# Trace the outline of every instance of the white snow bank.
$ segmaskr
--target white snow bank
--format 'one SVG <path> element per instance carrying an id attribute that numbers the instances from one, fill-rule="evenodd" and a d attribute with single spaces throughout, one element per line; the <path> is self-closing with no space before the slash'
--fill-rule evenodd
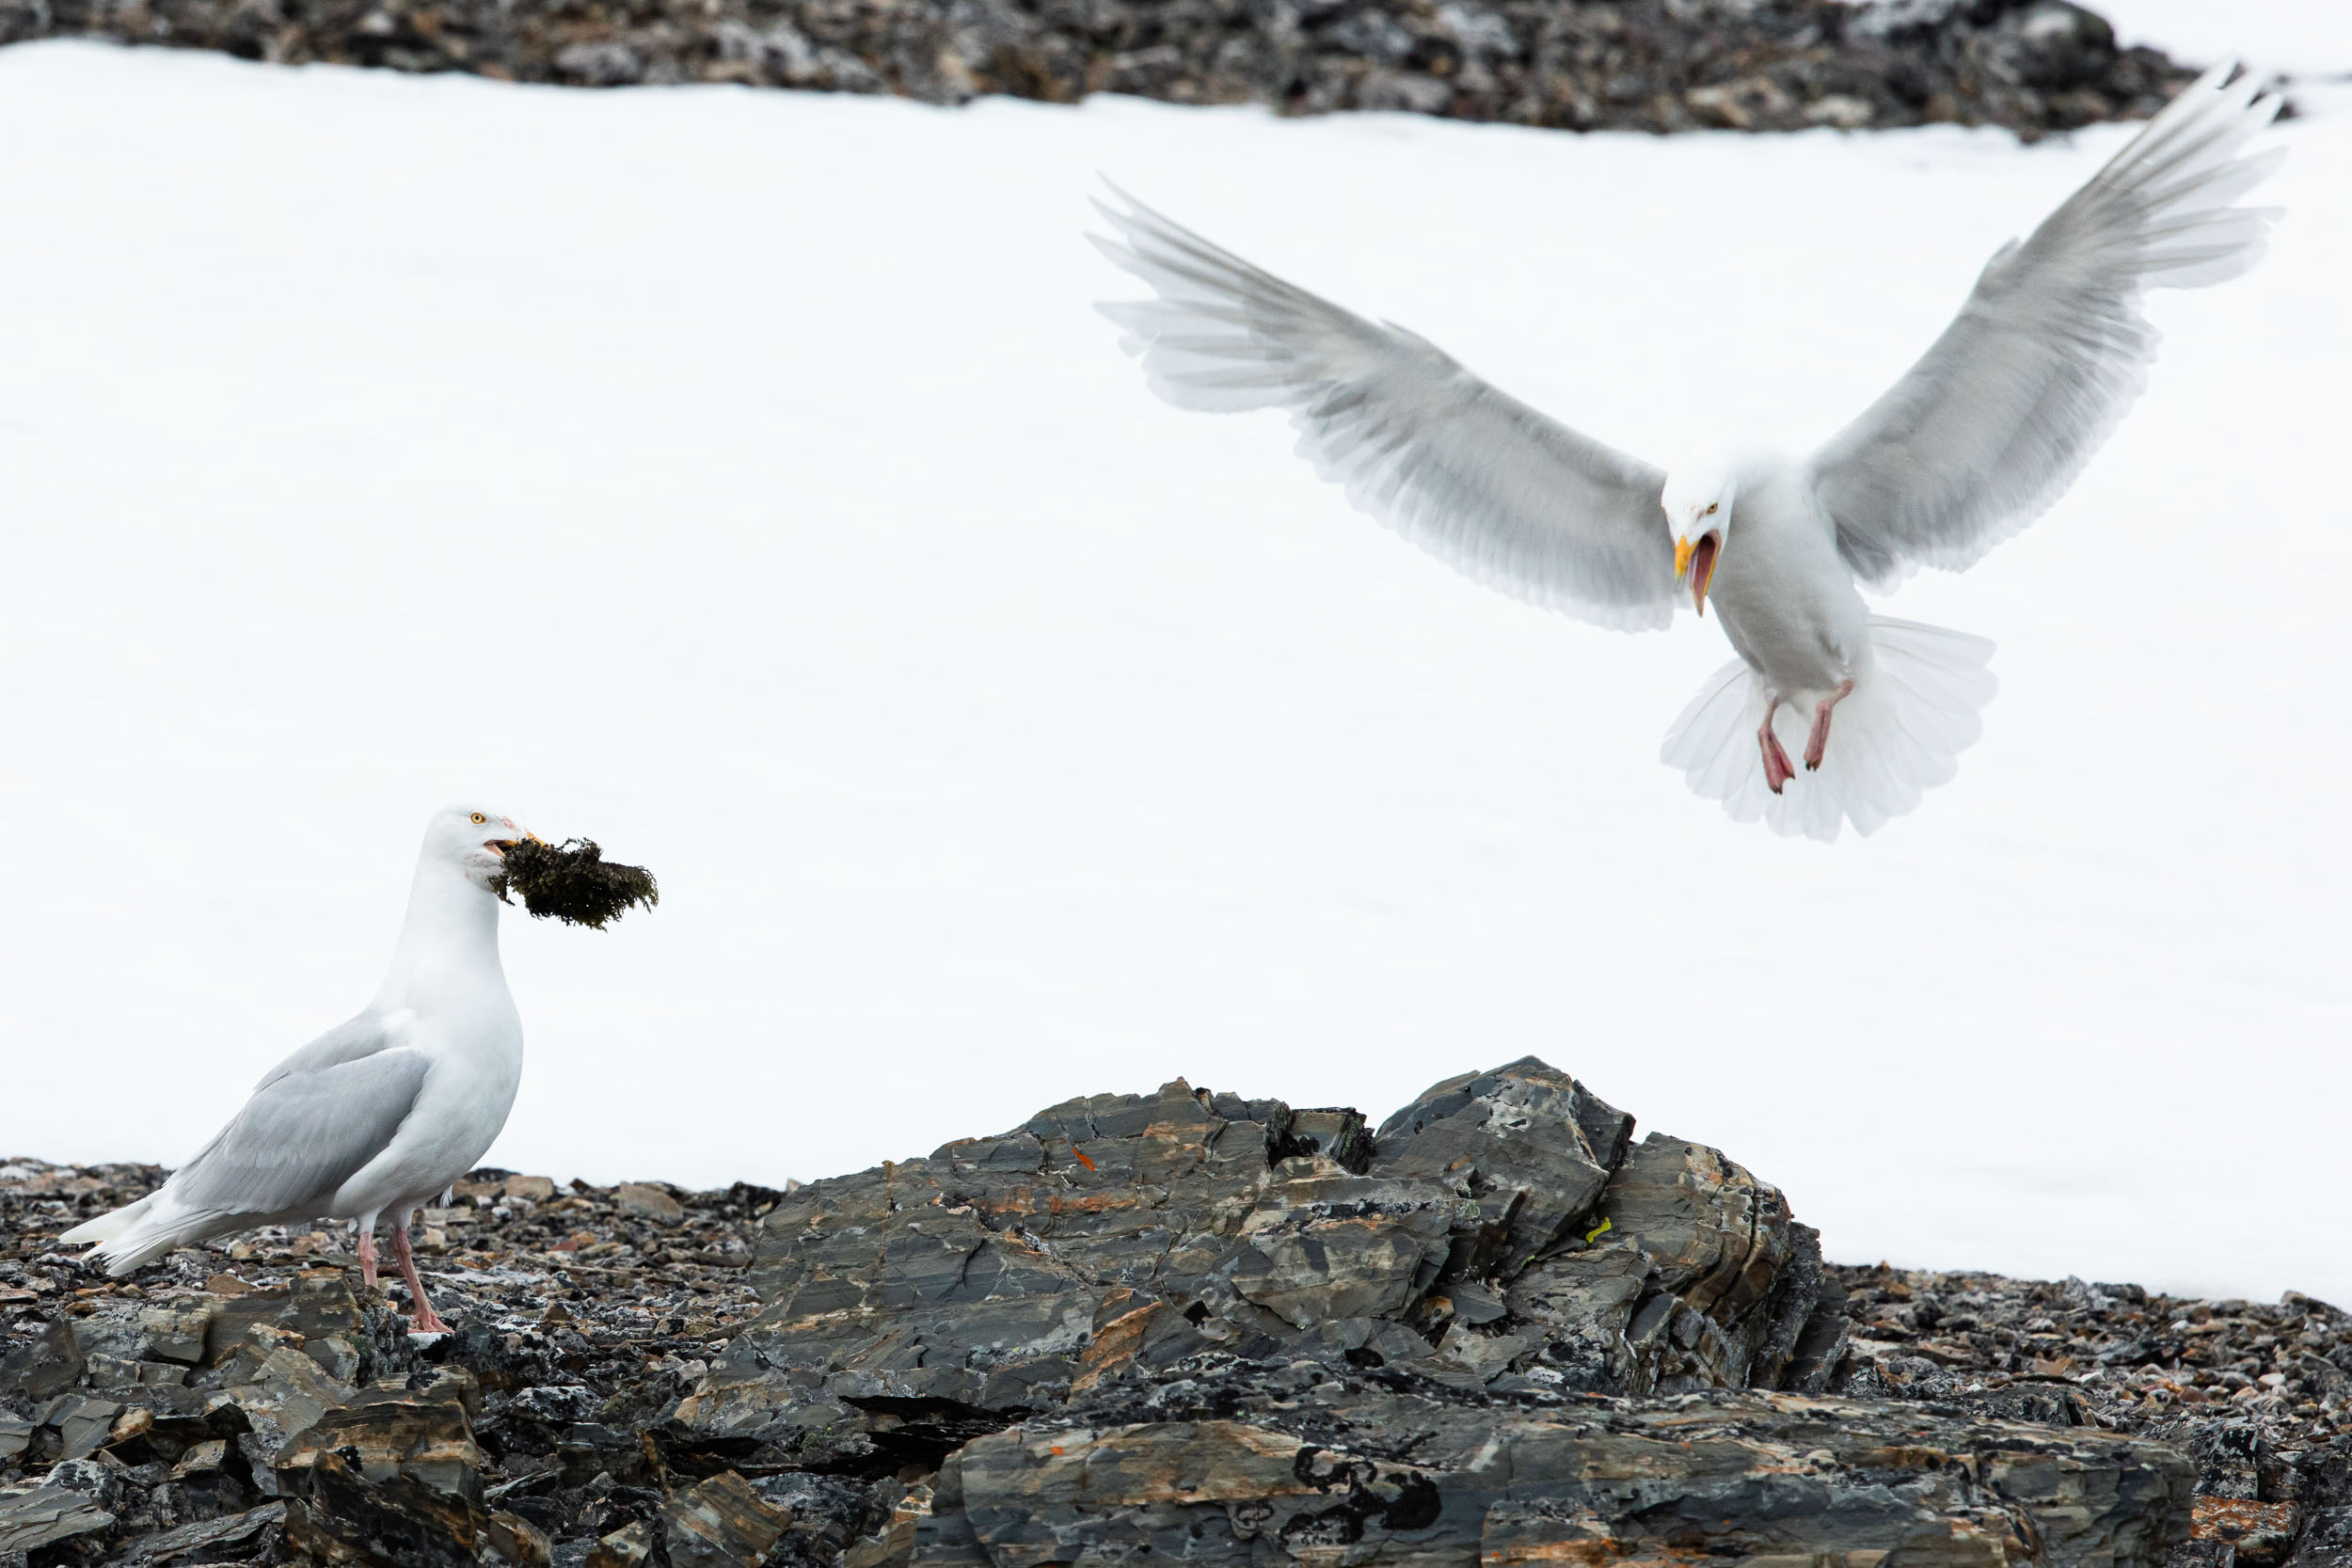
<path id="1" fill-rule="evenodd" d="M 1292 458 L 1280 420 L 1188 417 L 1152 403 L 1089 303 L 1125 285 L 1079 238 L 1095 170 L 1300 282 L 1417 328 L 1535 404 L 1661 461 L 1724 420 L 1811 441 L 1857 410 L 1932 337 L 1995 245 L 2030 225 L 2127 133 L 2021 149 L 2001 134 L 1593 138 L 1408 119 L 986 102 L 967 109 L 724 88 L 591 94 L 51 44 L 0 51 L 0 855 L 12 885 L 0 917 L 0 1149 L 74 1159 L 184 1158 L 274 1060 L 362 1002 L 385 960 L 424 815 L 467 792 L 660 873 L 665 903 L 602 936 L 510 919 L 507 949 L 533 1053 L 498 1162 L 530 1170 L 702 1182 L 823 1175 L 1007 1126 L 1061 1094 L 1192 1081 L 1383 1114 L 1439 1076 L 1538 1052 L 1660 1129 L 1718 1144 L 1784 1187 L 1836 1256 L 2352 1297 L 2337 1180 L 2346 1085 L 2346 567 L 2352 119 L 2293 125 L 2275 252 L 2245 281 L 2155 304 L 2170 341 L 2143 405 L 2058 512 L 1965 577 L 1915 581 L 1895 611 L 1996 637 L 2003 689 L 1957 782 L 1876 838 L 1822 848 L 1730 824 L 1654 760 L 1661 732 L 1724 647 L 1712 621 L 1638 640 L 1581 628 L 1463 583 L 1357 515 Z"/>

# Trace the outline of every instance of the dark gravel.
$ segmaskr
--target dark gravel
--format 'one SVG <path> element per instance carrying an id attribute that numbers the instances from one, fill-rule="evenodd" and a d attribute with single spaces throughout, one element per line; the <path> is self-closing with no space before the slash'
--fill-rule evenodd
<path id="1" fill-rule="evenodd" d="M 1846 1290 L 1858 1365 L 1846 1391 L 1933 1402 L 1955 1400 L 2005 1402 L 2025 1418 L 2097 1426 L 2177 1446 L 2198 1465 L 2200 1498 L 2237 1499 L 2268 1506 L 2248 1512 L 2271 1536 L 2239 1544 L 2235 1560 L 2250 1566 L 2283 1560 L 2301 1515 L 2329 1515 L 2352 1502 L 2352 1313 L 2292 1291 L 2277 1303 L 2174 1297 L 2130 1284 L 2025 1281 L 1986 1274 L 1895 1270 L 1883 1266 L 1832 1266 Z M 2295 1544 L 2297 1561 L 2338 1561 L 2352 1539 L 2316 1539 L 2307 1530 Z"/>
<path id="2" fill-rule="evenodd" d="M 946 104 L 991 93 L 1062 103 L 1106 91 L 1187 103 L 1262 103 L 1284 113 L 1384 110 L 1577 130 L 1854 129 L 1941 122 L 2002 125 L 2025 136 L 2153 113 L 2191 74 L 2150 49 L 2120 49 L 2106 20 L 2060 0 L 0 0 L 0 42 L 74 35 L 215 51 L 289 65 L 320 61 L 594 87 L 707 81 L 902 96 Z"/>
<path id="3" fill-rule="evenodd" d="M 421 1272 L 456 1338 L 412 1354 L 402 1320 L 374 1305 L 368 1313 L 374 1353 L 353 1382 L 438 1363 L 467 1369 L 481 1384 L 481 1486 L 488 1502 L 524 1518 L 558 1542 L 592 1540 L 652 1513 L 681 1477 L 659 1467 L 639 1436 L 702 1375 L 707 1358 L 757 1307 L 745 1276 L 757 1219 L 784 1194 L 749 1184 L 701 1194 L 653 1182 L 599 1188 L 480 1169 L 460 1184 L 453 1206 L 425 1211 L 418 1238 Z M 22 1158 L 0 1165 L 0 1369 L 63 1320 L 85 1335 L 120 1313 L 178 1303 L 197 1308 L 283 1291 L 337 1269 L 359 1285 L 347 1227 L 270 1228 L 172 1253 L 129 1280 L 114 1281 L 53 1242 L 62 1230 L 153 1190 L 167 1172 L 152 1165 L 52 1166 Z M 167 1463 L 119 1465 L 109 1544 L 264 1505 L 268 1493 L 232 1456 L 227 1475 L 199 1487 L 169 1482 Z M 768 1483 L 797 1515 L 778 1562 L 836 1560 L 842 1545 L 885 1517 L 898 1489 L 805 1478 Z M 44 1425 L 11 1454 L 7 1419 L 31 1420 L 66 1393 L 17 1386 L 0 1370 L 0 1493 L 27 1486 L 57 1464 L 61 1433 Z M 58 1563 L 114 1560 L 86 1541 L 47 1548 Z M 264 1544 L 244 1561 L 284 1561 L 283 1544 Z M 405 1290 L 389 1275 L 386 1301 L 405 1311 Z M 198 1389 L 218 1375 L 198 1368 L 186 1381 Z M 586 1432 L 605 1448 L 567 1441 Z"/>

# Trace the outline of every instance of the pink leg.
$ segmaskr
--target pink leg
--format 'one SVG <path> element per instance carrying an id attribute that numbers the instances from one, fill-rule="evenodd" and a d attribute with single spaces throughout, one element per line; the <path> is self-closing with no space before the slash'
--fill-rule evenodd
<path id="1" fill-rule="evenodd" d="M 396 1259 L 412 1298 L 414 1326 L 411 1333 L 446 1333 L 453 1331 L 433 1309 L 415 1266 L 409 1240 L 407 1226 L 404 1223 L 396 1226 L 394 1232 L 394 1247 Z"/>
<path id="2" fill-rule="evenodd" d="M 1808 770 L 1818 769 L 1821 765 L 1829 734 L 1832 709 L 1853 691 L 1855 682 L 1847 678 L 1818 705 L 1804 753 L 1805 765 Z"/>
<path id="3" fill-rule="evenodd" d="M 373 1291 L 378 1285 L 378 1259 L 373 1227 L 360 1230 L 357 1246 L 357 1252 L 361 1270 L 364 1288 Z"/>
<path id="4" fill-rule="evenodd" d="M 1772 698 L 1758 735 L 1768 787 L 1776 795 L 1782 793 L 1784 784 L 1794 776 L 1794 768 L 1772 729 L 1772 720 L 1780 704 L 1778 698 Z"/>

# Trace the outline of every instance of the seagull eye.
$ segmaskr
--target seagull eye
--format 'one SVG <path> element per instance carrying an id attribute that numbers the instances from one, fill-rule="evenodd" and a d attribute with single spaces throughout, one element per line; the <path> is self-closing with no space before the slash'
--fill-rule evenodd
<path id="1" fill-rule="evenodd" d="M 474 812 L 470 814 L 470 822 L 479 825 L 486 822 L 486 816 L 482 813 Z"/>
<path id="2" fill-rule="evenodd" d="M 1706 515 L 1712 515 L 1719 510 L 1720 502 L 1710 502 L 1706 511 Z"/>

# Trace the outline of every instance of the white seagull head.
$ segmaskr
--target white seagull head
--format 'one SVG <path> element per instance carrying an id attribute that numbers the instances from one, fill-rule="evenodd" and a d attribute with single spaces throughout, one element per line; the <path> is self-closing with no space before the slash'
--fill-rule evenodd
<path id="1" fill-rule="evenodd" d="M 1678 467 L 1666 477 L 1661 500 L 1675 544 L 1676 581 L 1688 581 L 1696 611 L 1703 617 L 1706 596 L 1726 536 L 1738 486 L 1736 473 L 1731 467 L 1711 465 Z"/>
<path id="2" fill-rule="evenodd" d="M 457 869 L 469 881 L 487 892 L 500 871 L 505 847 L 524 839 L 537 839 L 537 835 L 519 826 L 511 816 L 484 806 L 460 804 L 446 807 L 436 813 L 427 825 L 424 847 L 426 857 L 442 861 Z"/>

